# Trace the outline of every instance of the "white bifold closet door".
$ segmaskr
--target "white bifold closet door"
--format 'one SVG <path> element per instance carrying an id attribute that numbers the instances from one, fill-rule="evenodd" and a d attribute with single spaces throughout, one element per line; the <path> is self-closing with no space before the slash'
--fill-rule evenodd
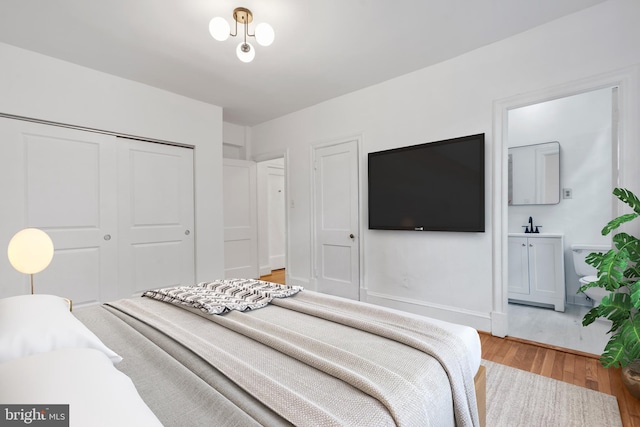
<path id="1" fill-rule="evenodd" d="M 49 267 L 34 277 L 35 292 L 58 295 L 74 299 L 74 304 L 102 302 L 133 295 L 147 288 L 194 282 L 193 207 L 193 166 L 191 149 L 123 139 L 111 135 L 9 119 L 0 119 L 0 136 L 4 145 L 2 149 L 2 184 L 0 192 L 7 205 L 1 229 L 6 238 L 25 227 L 39 227 L 51 235 L 55 248 L 54 257 Z M 27 278 L 6 272 L 1 275 L 15 283 L 16 289 L 3 290 L 9 295 L 24 293 Z"/>
<path id="2" fill-rule="evenodd" d="M 129 140 L 118 140 L 118 168 L 119 280 L 124 286 L 128 285 L 123 294 L 137 294 L 152 288 L 193 284 L 195 280 L 194 247 L 194 198 L 193 175 L 193 149 Z"/>

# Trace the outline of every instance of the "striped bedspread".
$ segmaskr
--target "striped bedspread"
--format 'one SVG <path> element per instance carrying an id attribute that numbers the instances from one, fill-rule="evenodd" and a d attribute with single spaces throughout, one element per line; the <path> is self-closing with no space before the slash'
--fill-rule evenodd
<path id="1" fill-rule="evenodd" d="M 288 286 L 252 279 L 222 279 L 209 282 L 203 282 L 193 286 L 179 286 L 146 291 L 143 296 L 178 305 L 198 309 L 205 313 L 214 315 L 227 313 L 232 310 L 245 311 L 264 307 L 275 298 L 283 298 L 296 294 L 304 288 L 297 286 Z"/>

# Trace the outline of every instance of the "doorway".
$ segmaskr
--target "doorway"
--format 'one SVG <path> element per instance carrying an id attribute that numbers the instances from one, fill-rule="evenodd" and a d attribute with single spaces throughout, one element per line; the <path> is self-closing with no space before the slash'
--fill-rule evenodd
<path id="1" fill-rule="evenodd" d="M 493 267 L 494 273 L 491 320 L 491 334 L 501 337 L 508 335 L 509 323 L 508 312 L 508 258 L 507 254 L 508 224 L 508 172 L 507 168 L 508 116 L 509 110 L 546 101 L 608 87 L 618 87 L 618 126 L 617 131 L 618 151 L 614 157 L 614 168 L 617 172 L 616 185 L 636 191 L 640 191 L 637 184 L 640 180 L 640 172 L 632 160 L 640 157 L 640 145 L 636 143 L 640 135 L 637 119 L 639 113 L 638 98 L 640 91 L 640 66 L 633 66 L 611 72 L 567 83 L 560 86 L 547 88 L 494 101 L 492 178 L 497 185 L 493 187 L 492 207 Z M 619 216 L 621 206 L 612 198 L 612 216 Z"/>
<path id="2" fill-rule="evenodd" d="M 270 159 L 257 162 L 257 182 L 258 230 L 258 252 L 260 276 L 269 276 L 277 272 L 285 272 L 287 264 L 287 210 L 286 155 L 278 155 Z M 283 283 L 287 280 L 283 278 L 277 281 Z"/>
<path id="3" fill-rule="evenodd" d="M 560 151 L 560 181 L 555 190 L 559 197 L 550 204 L 543 201 L 537 203 L 532 199 L 525 203 L 513 203 L 514 191 L 509 180 L 509 194 L 506 220 L 509 243 L 521 233 L 529 218 L 533 218 L 533 223 L 541 228 L 541 234 L 561 236 L 563 244 L 561 258 L 555 262 L 564 268 L 565 311 L 561 312 L 542 306 L 518 304 L 510 298 L 517 295 L 508 293 L 508 335 L 520 338 L 589 353 L 600 354 L 607 341 L 607 325 L 593 324 L 586 328 L 581 325 L 582 318 L 591 307 L 591 302 L 578 291 L 579 285 L 573 262 L 571 244 L 608 245 L 610 239 L 601 235 L 600 230 L 612 218 L 613 210 L 611 191 L 618 183 L 617 151 L 617 122 L 618 86 L 608 86 L 508 109 L 507 114 L 505 149 L 509 151 L 515 147 L 520 150 L 557 140 Z M 518 263 L 508 262 L 509 280 L 516 275 L 510 270 Z M 516 175 L 515 164 L 509 163 L 509 177 Z"/>

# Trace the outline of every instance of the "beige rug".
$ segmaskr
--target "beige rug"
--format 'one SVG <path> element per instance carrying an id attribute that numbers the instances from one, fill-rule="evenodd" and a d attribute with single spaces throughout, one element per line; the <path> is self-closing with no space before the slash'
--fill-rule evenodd
<path id="1" fill-rule="evenodd" d="M 617 399 L 613 396 L 502 365 L 483 360 L 482 364 L 487 367 L 487 427 L 559 426 L 594 427 L 618 427 L 622 426 Z"/>

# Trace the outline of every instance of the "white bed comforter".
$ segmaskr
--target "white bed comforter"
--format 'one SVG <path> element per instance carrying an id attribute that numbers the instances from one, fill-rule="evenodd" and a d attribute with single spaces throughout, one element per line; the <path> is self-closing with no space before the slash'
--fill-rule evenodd
<path id="1" fill-rule="evenodd" d="M 149 299 L 122 300 L 109 305 L 159 330 L 195 353 L 269 408 L 294 425 L 308 426 L 313 425 L 359 426 L 366 425 L 437 426 L 442 425 L 479 426 L 472 371 L 466 357 L 469 349 L 460 338 L 446 330 L 415 316 L 407 316 L 375 306 L 304 291 L 293 297 L 275 300 L 266 308 L 245 313 L 233 311 L 221 316 L 212 316 L 193 309 L 197 314 Z"/>

